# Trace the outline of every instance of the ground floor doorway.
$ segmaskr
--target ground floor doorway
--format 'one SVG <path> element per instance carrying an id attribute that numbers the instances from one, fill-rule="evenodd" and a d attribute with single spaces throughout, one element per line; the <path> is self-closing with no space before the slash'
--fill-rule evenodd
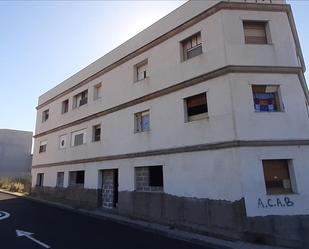
<path id="1" fill-rule="evenodd" d="M 102 207 L 107 208 L 116 208 L 118 205 L 118 169 L 108 169 L 106 170 L 102 170 Z"/>

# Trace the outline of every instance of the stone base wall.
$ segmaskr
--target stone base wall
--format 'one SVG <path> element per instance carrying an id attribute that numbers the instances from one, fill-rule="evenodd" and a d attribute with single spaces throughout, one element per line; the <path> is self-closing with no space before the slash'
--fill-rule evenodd
<path id="1" fill-rule="evenodd" d="M 119 214 L 157 222 L 170 225 L 173 227 L 184 228 L 191 231 L 197 231 L 202 233 L 215 235 L 218 234 L 222 237 L 237 239 L 241 239 L 242 235 L 242 228 L 245 216 L 245 210 L 244 201 L 242 200 L 236 202 L 218 201 L 203 199 L 179 197 L 162 193 L 140 192 L 119 192 L 119 206 L 118 210 Z"/>
<path id="2" fill-rule="evenodd" d="M 243 238 L 248 241 L 258 243 L 283 246 L 291 248 L 300 248 L 302 249 L 309 248 L 309 215 L 296 215 L 286 216 L 272 215 L 274 216 L 256 217 L 251 217 L 246 219 L 243 235 Z"/>
<path id="3" fill-rule="evenodd" d="M 256 243 L 289 247 L 294 248 L 309 248 L 309 215 L 250 217 L 246 217 L 244 199 L 233 202 L 218 200 L 179 197 L 163 193 L 139 192 L 136 191 L 132 192 L 119 192 L 119 197 L 118 208 L 113 209 L 113 212 L 127 216 L 169 225 L 173 227 L 214 236 L 218 236 L 229 239 L 238 239 Z M 39 198 L 66 204 L 78 208 L 93 208 L 102 207 L 102 191 L 77 187 L 63 188 L 37 187 L 32 190 L 32 195 Z"/>
<path id="4" fill-rule="evenodd" d="M 83 187 L 75 186 L 74 187 L 62 188 L 42 187 L 38 187 L 32 188 L 31 196 L 50 201 L 52 201 L 64 204 L 69 205 L 75 208 L 82 208 L 91 209 L 100 207 L 102 202 L 102 191 L 93 189 L 84 189 Z"/>
<path id="5" fill-rule="evenodd" d="M 163 193 L 129 192 L 119 192 L 119 206 L 118 210 L 119 214 L 142 219 L 149 220 L 196 232 L 233 239 L 238 239 L 256 243 L 281 246 L 285 246 L 295 248 L 309 248 L 309 215 L 304 216 L 300 215 L 288 216 L 275 216 L 257 217 L 251 218 L 246 216 L 244 199 L 233 202 L 226 201 L 180 197 L 170 195 Z"/>

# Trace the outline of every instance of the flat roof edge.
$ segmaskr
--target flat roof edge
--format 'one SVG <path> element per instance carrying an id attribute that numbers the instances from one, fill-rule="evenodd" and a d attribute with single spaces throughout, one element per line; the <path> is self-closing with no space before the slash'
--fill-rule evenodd
<path id="1" fill-rule="evenodd" d="M 40 96 L 39 99 L 38 106 L 54 97 L 58 94 L 70 88 L 100 71 L 101 70 L 142 47 L 161 36 L 185 22 L 216 4 L 222 1 L 219 0 L 203 1 L 194 1 L 192 0 L 185 3 L 151 25 L 147 28 L 140 32 L 123 43 L 98 59 L 79 71 L 57 85 Z"/>

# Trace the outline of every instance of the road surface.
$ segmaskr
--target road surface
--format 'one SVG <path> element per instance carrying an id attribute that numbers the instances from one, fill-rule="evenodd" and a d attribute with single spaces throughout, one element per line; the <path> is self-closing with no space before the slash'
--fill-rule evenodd
<path id="1" fill-rule="evenodd" d="M 0 193 L 0 249 L 42 249 L 46 248 L 61 249 L 161 249 L 213 249 L 208 247 L 205 247 L 174 239 L 161 236 L 157 234 L 107 220 L 99 219 L 49 205 L 22 198 Z"/>

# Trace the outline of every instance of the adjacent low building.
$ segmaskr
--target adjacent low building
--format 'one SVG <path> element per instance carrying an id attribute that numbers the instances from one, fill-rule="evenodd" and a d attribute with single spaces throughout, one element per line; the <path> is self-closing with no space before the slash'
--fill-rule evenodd
<path id="1" fill-rule="evenodd" d="M 32 154 L 31 156 L 32 142 L 33 132 L 15 130 L 5 129 L 0 129 L 0 179 L 7 178 L 16 178 L 27 179 L 30 181 L 31 176 Z"/>
<path id="2" fill-rule="evenodd" d="M 308 110 L 309 96 L 304 76 L 305 66 L 290 6 L 285 1 L 264 0 L 239 1 L 190 1 L 87 67 L 39 97 L 32 169 L 33 194 L 46 199 L 63 202 L 80 207 L 101 207 L 121 214 L 192 229 L 202 232 L 219 234 L 227 237 L 295 247 L 308 247 L 309 223 L 309 115 Z"/>

